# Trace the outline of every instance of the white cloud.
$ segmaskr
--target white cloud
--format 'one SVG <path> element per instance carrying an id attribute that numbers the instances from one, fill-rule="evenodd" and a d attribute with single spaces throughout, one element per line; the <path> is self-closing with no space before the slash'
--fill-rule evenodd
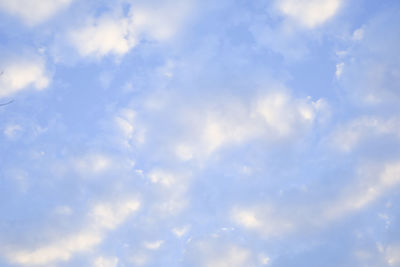
<path id="1" fill-rule="evenodd" d="M 278 10 L 284 15 L 288 17 L 298 23 L 308 28 L 313 28 L 324 23 L 335 15 L 339 9 L 341 4 L 341 0 L 280 0 L 276 2 Z"/>
<path id="2" fill-rule="evenodd" d="M 142 252 L 137 252 L 131 256 L 129 260 L 130 262 L 136 266 L 147 266 L 145 265 L 149 262 L 150 258 L 146 253 Z"/>
<path id="3" fill-rule="evenodd" d="M 339 197 L 324 208 L 324 211 L 320 213 L 322 221 L 328 221 L 335 220 L 349 213 L 363 209 L 369 204 L 375 201 L 392 188 L 400 184 L 400 162 L 392 162 L 390 163 L 386 163 L 381 166 L 374 166 L 371 164 L 361 167 L 359 171 L 359 183 L 354 185 L 354 184 L 345 189 Z"/>
<path id="4" fill-rule="evenodd" d="M 255 206 L 240 207 L 236 207 L 232 209 L 231 214 L 231 220 L 237 225 L 249 230 L 254 231 L 261 235 L 265 238 L 276 237 L 291 232 L 297 225 L 293 222 L 293 218 L 290 218 L 284 215 L 270 206 L 266 205 L 253 205 Z"/>
<path id="5" fill-rule="evenodd" d="M 345 152 L 350 152 L 362 142 L 367 140 L 373 137 L 392 135 L 400 139 L 400 120 L 396 117 L 389 119 L 385 119 L 378 117 L 362 117 L 353 120 L 342 126 L 339 126 L 330 137 L 328 140 L 331 144 L 333 148 L 338 149 Z"/>
<path id="6" fill-rule="evenodd" d="M 166 41 L 174 36 L 187 16 L 190 8 L 190 1 L 175 1 L 173 2 L 167 2 L 156 7 L 152 5 L 132 4 L 128 15 L 114 14 L 90 19 L 86 24 L 81 27 L 70 30 L 68 38 L 72 44 L 78 51 L 80 55 L 85 57 L 92 56 L 99 58 L 109 54 L 121 56 L 127 53 L 142 40 L 146 39 L 160 41 Z M 172 17 L 168 14 L 174 14 Z"/>
<path id="7" fill-rule="evenodd" d="M 250 205 L 239 205 L 232 208 L 230 214 L 231 221 L 237 225 L 247 230 L 254 232 L 267 239 L 284 236 L 303 229 L 308 229 L 318 227 L 325 227 L 331 223 L 351 214 L 358 212 L 377 200 L 392 189 L 400 185 L 400 162 L 395 161 L 381 164 L 367 164 L 360 167 L 355 181 L 349 184 L 333 199 L 310 206 L 304 206 L 293 203 L 284 207 L 262 203 Z"/>
<path id="8" fill-rule="evenodd" d="M 162 240 L 156 240 L 158 241 L 146 242 L 144 243 L 144 247 L 150 250 L 157 250 L 163 245 L 164 241 Z"/>
<path id="9" fill-rule="evenodd" d="M 234 99 L 230 102 L 218 103 L 214 103 L 207 109 L 202 108 L 202 112 L 195 110 L 185 111 L 188 131 L 188 135 L 182 137 L 180 142 L 175 145 L 174 151 L 178 158 L 182 160 L 189 160 L 195 158 L 203 158 L 208 156 L 215 151 L 226 145 L 242 144 L 257 138 L 272 141 L 279 141 L 299 138 L 309 128 L 314 124 L 317 116 L 324 112 L 325 106 L 323 99 L 314 102 L 309 99 L 296 99 L 284 90 L 277 90 L 262 95 L 254 99 L 247 103 L 243 101 Z M 198 117 L 200 113 L 203 115 Z"/>
<path id="10" fill-rule="evenodd" d="M 379 106 L 380 104 L 398 106 L 400 99 L 400 95 L 397 86 L 400 81 L 400 57 L 397 52 L 400 44 L 400 36 L 397 26 L 399 22 L 397 11 L 389 10 L 380 14 L 362 27 L 354 31 L 348 38 L 349 47 L 345 56 L 340 58 L 340 62 L 344 62 L 346 67 L 342 70 L 340 82 L 346 92 L 352 101 L 358 105 Z"/>
<path id="11" fill-rule="evenodd" d="M 152 4 L 134 4 L 131 9 L 132 26 L 135 28 L 139 35 L 159 41 L 165 41 L 173 37 L 177 31 L 181 28 L 183 23 L 188 16 L 192 7 L 192 1 L 185 1 L 179 0 L 177 1 L 166 1 L 155 8 Z"/>
<path id="12" fill-rule="evenodd" d="M 41 1 L 33 0 L 11 0 L 13 1 L 5 0 L 0 0 L 0 9 L 2 9 L 8 13 L 20 17 L 27 25 L 34 25 L 43 22 L 51 17 L 60 10 L 68 6 L 73 0 L 39 0 Z"/>
<path id="13" fill-rule="evenodd" d="M 94 266 L 92 267 L 117 267 L 118 265 L 119 259 L 115 257 L 109 258 L 105 258 L 107 257 L 99 256 L 101 257 L 97 257 L 94 262 Z"/>
<path id="14" fill-rule="evenodd" d="M 69 206 L 67 205 L 63 205 L 61 206 L 56 207 L 55 212 L 56 214 L 61 215 L 68 216 L 74 213 L 73 209 Z"/>
<path id="15" fill-rule="evenodd" d="M 188 226 L 184 226 L 182 227 L 176 227 L 172 229 L 172 232 L 179 238 L 183 237 L 189 230 L 190 227 Z"/>
<path id="16" fill-rule="evenodd" d="M 341 63 L 336 64 L 336 77 L 338 80 L 341 76 L 343 72 L 344 66 L 345 68 L 345 63 L 341 62 Z"/>
<path id="17" fill-rule="evenodd" d="M 72 31 L 69 34 L 69 38 L 73 45 L 77 48 L 81 56 L 90 56 L 101 57 L 108 54 L 122 55 L 128 52 L 137 42 L 128 19 L 127 18 L 103 17 L 92 21 L 83 27 Z"/>
<path id="18" fill-rule="evenodd" d="M 19 58 L 10 59 L 0 64 L 0 73 L 2 73 L 0 76 L 0 97 L 7 97 L 12 95 L 20 91 L 25 90 L 30 88 L 34 88 L 37 90 L 42 90 L 49 86 L 50 78 L 45 68 L 45 64 L 43 60 L 38 58 L 23 57 Z"/>
<path id="19" fill-rule="evenodd" d="M 352 39 L 355 41 L 361 41 L 363 39 L 364 35 L 364 29 L 362 28 L 360 28 L 358 29 L 353 32 Z"/>
<path id="20" fill-rule="evenodd" d="M 145 142 L 146 132 L 145 128 L 138 122 L 136 112 L 131 109 L 123 109 L 115 116 L 114 121 L 120 136 L 118 138 L 124 147 L 129 148 L 133 145 L 143 144 Z"/>
<path id="21" fill-rule="evenodd" d="M 75 159 L 73 159 L 73 165 L 75 169 L 79 172 L 83 174 L 99 174 L 104 172 L 110 169 L 113 165 L 113 160 L 109 157 L 106 155 L 98 153 L 96 154 L 95 153 L 91 154 L 85 155 Z"/>
<path id="22" fill-rule="evenodd" d="M 11 125 L 7 125 L 3 132 L 6 137 L 10 139 L 14 139 L 18 133 L 19 132 L 21 132 L 23 130 L 21 126 L 17 124 L 9 124 Z"/>
<path id="23" fill-rule="evenodd" d="M 82 230 L 65 236 L 61 236 L 58 240 L 45 245 L 39 246 L 33 249 L 10 249 L 6 253 L 6 258 L 12 263 L 30 266 L 37 265 L 43 266 L 52 263 L 60 261 L 67 261 L 76 253 L 85 252 L 100 244 L 106 235 L 107 231 L 115 229 L 118 225 L 124 222 L 133 212 L 137 211 L 140 205 L 137 199 L 130 199 L 123 201 L 118 201 L 115 203 L 100 203 L 94 206 L 88 216 L 86 225 Z"/>
<path id="24" fill-rule="evenodd" d="M 400 245 L 393 244 L 388 246 L 384 249 L 384 252 L 387 264 L 389 264 L 389 266 L 397 267 L 400 266 Z"/>
<path id="25" fill-rule="evenodd" d="M 270 262 L 271 261 L 269 257 L 264 254 L 260 254 L 258 257 L 260 264 L 264 265 L 268 265 Z"/>
<path id="26" fill-rule="evenodd" d="M 234 267 L 255 266 L 253 257 L 253 253 L 248 249 L 243 247 L 232 244 L 222 244 L 213 240 L 205 240 L 207 241 L 198 242 L 195 246 L 193 253 L 193 258 L 192 260 L 196 263 L 190 266 L 216 267 Z"/>
<path id="27" fill-rule="evenodd" d="M 154 189 L 157 192 L 158 198 L 153 207 L 155 213 L 162 217 L 163 216 L 168 216 L 177 214 L 187 207 L 188 203 L 186 194 L 187 192 L 190 175 L 177 172 L 174 172 L 161 169 L 154 169 L 147 174 L 148 179 L 154 184 Z"/>

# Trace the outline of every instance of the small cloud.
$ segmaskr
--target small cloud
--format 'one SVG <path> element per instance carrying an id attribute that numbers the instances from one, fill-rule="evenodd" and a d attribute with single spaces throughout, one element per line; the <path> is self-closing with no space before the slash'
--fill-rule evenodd
<path id="1" fill-rule="evenodd" d="M 34 0 L 15 0 L 11 1 L 5 0 L 0 0 L 0 8 L 6 12 L 12 15 L 20 17 L 25 23 L 31 26 L 38 24 L 50 18 L 62 9 L 67 7 L 73 0 L 42 0 L 38 1 Z"/>
<path id="2" fill-rule="evenodd" d="M 188 231 L 189 230 L 189 226 L 185 226 L 183 227 L 177 227 L 172 229 L 172 232 L 179 238 L 183 237 Z"/>
<path id="3" fill-rule="evenodd" d="M 364 30 L 365 29 L 362 28 L 358 29 L 353 32 L 352 39 L 355 41 L 361 41 L 363 39 L 364 35 Z"/>
<path id="4" fill-rule="evenodd" d="M 68 216 L 72 214 L 73 214 L 73 210 L 70 206 L 64 205 L 62 206 L 60 206 L 56 207 L 55 212 L 56 214 L 61 215 Z"/>
<path id="5" fill-rule="evenodd" d="M 341 4 L 341 0 L 280 0 L 276 2 L 278 10 L 284 15 L 298 23 L 308 28 L 314 28 L 324 23 L 330 19 L 336 14 L 339 9 Z"/>
<path id="6" fill-rule="evenodd" d="M 69 34 L 70 41 L 77 49 L 81 56 L 92 56 L 100 58 L 108 54 L 121 55 L 126 54 L 131 48 L 135 46 L 137 42 L 135 37 L 133 34 L 127 18 L 103 17 L 93 20 L 86 25 L 80 28 L 72 30 Z"/>
<path id="7" fill-rule="evenodd" d="M 12 125 L 7 125 L 3 132 L 6 137 L 10 139 L 14 139 L 18 134 L 20 132 L 23 130 L 21 126 L 16 124 L 10 124 Z"/>
<path id="8" fill-rule="evenodd" d="M 119 259 L 116 257 L 107 258 L 102 256 L 98 257 L 94 260 L 94 267 L 117 267 L 118 265 Z"/>
<path id="9" fill-rule="evenodd" d="M 268 265 L 270 262 L 270 258 L 264 254 L 260 254 L 258 257 L 260 264 L 264 265 Z"/>
<path id="10" fill-rule="evenodd" d="M 336 77 L 338 80 L 341 76 L 342 75 L 345 64 L 346 63 L 341 62 L 341 63 L 336 64 Z"/>
<path id="11" fill-rule="evenodd" d="M 2 70 L 2 74 L 0 77 L 0 97 L 7 97 L 13 95 L 18 92 L 24 90 L 31 88 L 38 90 L 42 90 L 48 87 L 50 83 L 50 78 L 46 71 L 44 61 L 39 58 L 31 58 L 28 57 L 24 58 L 17 58 L 11 59 L 1 64 L 0 62 L 0 69 Z"/>
<path id="12" fill-rule="evenodd" d="M 151 242 L 146 242 L 144 243 L 144 247 L 150 250 L 157 250 L 161 247 L 164 242 L 163 240 L 159 240 Z"/>
<path id="13" fill-rule="evenodd" d="M 108 170 L 112 167 L 112 159 L 105 155 L 101 154 L 90 154 L 82 157 L 77 158 L 73 160 L 75 168 L 77 171 L 83 174 L 97 174 L 102 173 Z"/>

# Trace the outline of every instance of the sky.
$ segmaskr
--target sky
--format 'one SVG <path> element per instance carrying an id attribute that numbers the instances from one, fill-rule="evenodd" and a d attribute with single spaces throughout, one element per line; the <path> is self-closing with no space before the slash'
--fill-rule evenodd
<path id="1" fill-rule="evenodd" d="M 400 267 L 400 2 L 396 0 L 115 0 L 0 0 L 0 105 L 0 125 L 0 266 L 93 267 L 167 266 L 196 267 Z"/>

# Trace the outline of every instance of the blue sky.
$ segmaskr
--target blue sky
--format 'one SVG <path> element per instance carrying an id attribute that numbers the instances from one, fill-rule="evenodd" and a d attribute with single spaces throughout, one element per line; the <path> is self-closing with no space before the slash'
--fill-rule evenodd
<path id="1" fill-rule="evenodd" d="M 84 0 L 0 0 L 0 103 L 14 102 L 0 107 L 0 266 L 78 266 L 111 267 L 135 266 L 274 267 L 347 266 L 400 267 L 400 52 L 400 3 L 395 0 L 218 0 L 122 0 L 106 1 Z"/>

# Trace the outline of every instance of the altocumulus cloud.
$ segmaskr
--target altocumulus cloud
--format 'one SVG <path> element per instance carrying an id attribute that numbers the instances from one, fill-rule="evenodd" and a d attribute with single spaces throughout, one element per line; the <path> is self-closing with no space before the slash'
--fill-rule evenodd
<path id="1" fill-rule="evenodd" d="M 399 55 L 399 2 L 392 0 L 381 3 L 363 0 L 201 1 L 117 0 L 113 1 L 31 0 L 0 1 L 0 40 L 2 44 L 0 63 L 0 104 L 14 98 L 13 103 L 0 108 L 0 266 L 93 266 L 97 267 L 150 266 L 246 267 L 253 266 L 355 266 L 388 267 L 399 266 L 399 234 L 400 142 Z"/>

